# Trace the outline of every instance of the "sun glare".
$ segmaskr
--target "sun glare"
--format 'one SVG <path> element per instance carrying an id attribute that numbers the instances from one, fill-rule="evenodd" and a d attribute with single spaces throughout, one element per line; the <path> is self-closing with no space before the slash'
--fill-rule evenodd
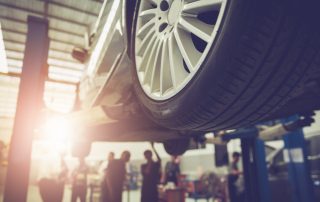
<path id="1" fill-rule="evenodd" d="M 44 125 L 40 130 L 40 138 L 42 143 L 43 141 L 43 144 L 48 145 L 49 149 L 53 152 L 63 153 L 68 151 L 70 147 L 70 144 L 72 140 L 73 132 L 74 134 L 73 128 L 70 123 L 66 118 L 57 116 L 58 117 L 52 117 L 47 120 Z"/>
<path id="2" fill-rule="evenodd" d="M 44 129 L 45 137 L 46 135 L 48 139 L 55 141 L 66 141 L 71 134 L 71 129 L 69 125 L 67 120 L 61 117 L 56 117 L 49 119 L 45 124 Z"/>

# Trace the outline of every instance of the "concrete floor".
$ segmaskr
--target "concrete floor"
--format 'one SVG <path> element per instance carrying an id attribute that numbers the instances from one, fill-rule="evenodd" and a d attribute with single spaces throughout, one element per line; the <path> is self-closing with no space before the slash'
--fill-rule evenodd
<path id="1" fill-rule="evenodd" d="M 34 186 L 30 186 L 29 189 L 27 202 L 41 202 L 41 199 L 38 191 L 38 187 Z M 131 191 L 129 197 L 130 195 L 130 201 L 127 198 L 127 192 L 124 192 L 123 197 L 123 202 L 136 202 L 140 202 L 140 192 L 138 191 Z M 64 194 L 64 198 L 63 202 L 70 202 L 71 198 L 71 191 L 70 187 L 66 187 Z M 97 196 L 95 196 L 93 202 L 99 202 L 99 197 Z M 186 202 L 193 202 L 195 201 L 191 199 L 187 199 Z M 89 197 L 89 191 L 88 193 L 87 202 L 90 202 Z M 198 202 L 206 202 L 206 200 L 198 200 Z M 212 201 L 213 200 L 209 201 L 212 202 Z M 1 198 L 2 200 L 2 197 Z"/>

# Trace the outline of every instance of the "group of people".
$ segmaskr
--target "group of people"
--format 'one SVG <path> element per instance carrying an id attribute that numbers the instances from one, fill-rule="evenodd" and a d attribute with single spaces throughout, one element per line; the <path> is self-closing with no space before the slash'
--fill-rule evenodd
<path id="1" fill-rule="evenodd" d="M 178 177 L 180 173 L 179 163 L 176 156 L 173 156 L 171 161 L 167 163 L 165 167 L 165 171 L 162 176 L 161 167 L 161 160 L 152 143 L 152 150 L 148 150 L 144 151 L 144 156 L 146 163 L 142 164 L 140 169 L 142 178 L 141 195 L 141 202 L 145 202 L 158 201 L 158 184 L 163 183 L 167 183 L 171 182 L 178 186 Z M 108 164 L 104 170 L 104 175 L 101 186 L 101 202 L 121 202 L 122 191 L 124 186 L 125 178 L 126 174 L 125 163 L 129 161 L 128 154 L 124 152 L 121 157 L 120 161 L 114 159 L 114 153 L 110 153 L 108 157 Z M 156 156 L 156 160 L 153 159 L 153 152 Z"/>
<path id="2" fill-rule="evenodd" d="M 60 155 L 60 162 L 57 164 L 53 162 L 46 162 L 46 165 L 43 166 L 42 170 L 39 171 L 40 175 L 38 182 L 39 190 L 41 198 L 43 202 L 62 202 L 64 193 L 65 185 L 69 178 L 69 171 L 67 166 L 64 160 L 64 155 Z M 72 191 L 71 202 L 76 202 L 78 198 L 83 202 L 86 200 L 87 188 L 87 176 L 89 170 L 85 162 L 84 158 L 79 158 L 79 165 L 73 171 L 71 174 L 72 182 Z"/>
<path id="3" fill-rule="evenodd" d="M 107 167 L 104 170 L 104 176 L 101 185 L 101 201 L 104 202 L 122 202 L 122 193 L 126 176 L 127 171 L 126 170 L 126 163 L 129 162 L 131 154 L 127 151 L 124 151 L 121 155 L 121 159 L 115 159 L 113 153 L 109 154 Z"/>
<path id="4" fill-rule="evenodd" d="M 166 164 L 164 172 L 162 173 L 160 157 L 152 144 L 152 150 L 146 150 L 144 153 L 145 163 L 141 165 L 142 186 L 141 189 L 141 202 L 149 202 L 158 200 L 158 184 L 163 183 L 173 183 L 178 186 L 178 177 L 180 173 L 179 162 L 177 156 L 173 156 L 171 161 Z M 103 167 L 100 171 L 102 174 L 100 202 L 122 202 L 122 195 L 123 189 L 126 185 L 127 169 L 127 164 L 129 161 L 131 155 L 129 151 L 124 151 L 119 159 L 115 159 L 115 154 L 112 152 L 109 153 L 107 161 L 100 166 Z M 59 202 L 63 201 L 64 186 L 69 174 L 66 164 L 61 156 L 60 167 L 60 172 L 53 177 L 51 176 L 44 176 L 39 181 L 39 190 L 43 202 Z M 82 202 L 86 201 L 88 186 L 88 177 L 89 169 L 85 162 L 85 158 L 79 158 L 79 165 L 71 172 L 72 184 L 72 189 L 71 202 L 77 202 L 78 198 Z M 155 153 L 156 159 L 153 159 L 153 153 Z"/>

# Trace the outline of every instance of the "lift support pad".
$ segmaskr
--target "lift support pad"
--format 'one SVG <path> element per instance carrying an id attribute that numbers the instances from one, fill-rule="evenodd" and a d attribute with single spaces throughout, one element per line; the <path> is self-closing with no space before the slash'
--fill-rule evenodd
<path id="1" fill-rule="evenodd" d="M 18 98 L 15 119 L 9 153 L 8 166 L 8 170 L 5 187 L 4 196 L 4 202 L 26 202 L 27 196 L 32 146 L 32 142 L 37 118 L 40 111 L 43 106 L 43 93 L 45 80 L 48 74 L 48 67 L 47 62 L 49 42 L 48 33 L 48 21 L 44 19 L 30 16 L 28 18 L 28 30 L 21 77 L 20 82 Z"/>

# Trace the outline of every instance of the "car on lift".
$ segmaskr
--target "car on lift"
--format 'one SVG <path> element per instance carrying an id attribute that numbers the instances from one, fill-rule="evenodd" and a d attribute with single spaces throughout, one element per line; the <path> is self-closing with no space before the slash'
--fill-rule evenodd
<path id="1" fill-rule="evenodd" d="M 266 160 L 268 164 L 269 176 L 269 180 L 272 196 L 272 201 L 277 202 L 288 201 L 294 197 L 293 191 L 290 187 L 288 168 L 287 166 L 288 160 L 285 156 L 284 148 L 281 148 L 274 151 L 268 155 Z M 310 135 L 306 137 L 306 145 L 307 157 L 309 161 L 308 165 L 310 168 L 310 172 L 313 186 L 315 195 L 316 201 L 320 201 L 320 137 L 319 132 L 318 134 Z"/>
<path id="2" fill-rule="evenodd" d="M 248 0 L 105 0 L 96 24 L 87 34 L 87 49 L 74 48 L 73 56 L 87 64 L 86 74 L 80 84 L 80 95 L 85 119 L 91 119 L 91 129 L 98 140 L 131 141 L 154 141 L 163 142 L 176 148 L 183 144 L 183 138 L 193 137 L 208 131 L 217 131 L 248 126 L 259 122 L 319 108 L 320 48 L 319 26 L 316 27 L 318 16 L 316 1 L 311 0 L 308 4 L 303 1 L 273 0 L 264 1 Z M 107 127 L 106 123 L 113 123 Z"/>

